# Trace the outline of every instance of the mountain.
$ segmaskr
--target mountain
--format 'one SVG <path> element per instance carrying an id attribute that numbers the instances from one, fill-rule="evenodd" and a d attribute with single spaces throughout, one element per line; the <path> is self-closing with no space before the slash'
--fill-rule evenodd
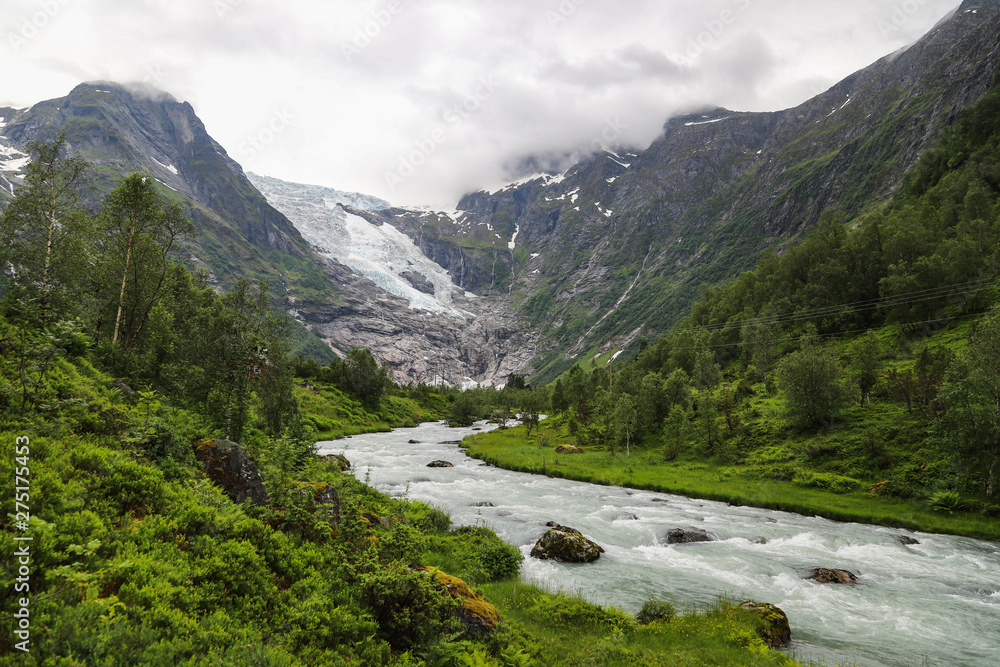
<path id="1" fill-rule="evenodd" d="M 458 204 L 461 219 L 427 223 L 410 217 L 385 219 L 415 239 L 429 235 L 461 246 L 467 229 L 485 227 L 498 230 L 506 243 L 516 238 L 516 249 L 499 255 L 510 278 L 503 300 L 517 308 L 524 327 L 539 333 L 539 353 L 529 373 L 547 381 L 584 356 L 634 344 L 641 337 L 663 332 L 684 314 L 703 283 L 718 283 L 750 268 L 765 251 L 780 249 L 831 209 L 851 218 L 886 201 L 921 154 L 937 142 L 941 132 L 997 82 L 1000 53 L 1000 2 L 969 0 L 919 41 L 858 72 L 796 108 L 770 113 L 747 113 L 715 108 L 671 118 L 654 144 L 636 154 L 608 150 L 577 165 L 564 174 L 541 176 L 496 192 L 471 193 Z M 493 259 L 486 256 L 467 272 L 485 274 Z"/>
<path id="2" fill-rule="evenodd" d="M 210 135 L 190 105 L 158 91 L 110 83 L 82 83 L 67 96 L 22 109 L 0 108 L 0 204 L 17 189 L 28 142 L 65 133 L 71 151 L 97 164 L 98 198 L 128 172 L 148 172 L 162 184 L 163 194 L 183 204 L 199 231 L 183 257 L 192 268 L 208 270 L 220 290 L 245 277 L 270 283 L 277 303 L 297 320 L 298 350 L 322 360 L 360 345 L 390 363 L 400 381 L 499 382 L 515 370 L 548 381 L 580 359 L 625 348 L 664 331 L 687 312 L 702 285 L 721 282 L 751 267 L 763 253 L 784 248 L 831 209 L 849 220 L 887 200 L 922 153 L 937 143 L 943 130 L 998 81 L 1000 0 L 968 0 L 917 43 L 873 64 L 798 107 L 766 114 L 710 108 L 668 119 L 661 136 L 646 149 L 612 147 L 585 158 L 564 173 L 531 175 L 496 191 L 469 193 L 450 211 L 402 209 L 374 197 L 247 174 Z"/>
<path id="3" fill-rule="evenodd" d="M 42 102 L 24 110 L 0 109 L 0 187 L 12 195 L 28 159 L 24 152 L 29 142 L 65 135 L 69 151 L 95 164 L 96 188 L 91 205 L 116 186 L 120 176 L 135 172 L 149 173 L 160 183 L 164 195 L 180 203 L 195 223 L 198 235 L 186 245 L 183 259 L 193 269 L 205 269 L 218 289 L 228 289 L 240 278 L 268 281 L 277 304 L 295 318 L 297 351 L 325 361 L 354 347 L 367 347 L 392 366 L 399 381 L 463 384 L 492 381 L 525 366 L 529 359 L 509 351 L 520 338 L 505 307 L 483 308 L 470 293 L 452 284 L 447 274 L 391 226 L 383 230 L 342 208 L 382 210 L 390 205 L 376 198 L 319 187 L 290 184 L 245 172 L 209 134 L 191 106 L 160 91 L 105 82 L 79 84 L 67 97 Z M 398 271 L 386 271 L 382 265 L 391 260 Z"/>

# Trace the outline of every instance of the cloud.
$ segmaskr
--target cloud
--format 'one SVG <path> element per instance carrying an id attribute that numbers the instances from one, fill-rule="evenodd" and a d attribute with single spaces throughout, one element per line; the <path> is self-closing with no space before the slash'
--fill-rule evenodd
<path id="1" fill-rule="evenodd" d="M 895 0 L 846 0 L 836 3 L 805 3 L 798 0 L 476 0 L 300 0 L 294 3 L 262 0 L 7 0 L 0 6 L 5 72 L 0 98 L 19 106 L 62 95 L 82 80 L 105 79 L 151 83 L 194 105 L 212 135 L 236 158 L 258 173 L 375 194 L 394 202 L 453 205 L 465 191 L 502 182 L 524 168 L 561 163 L 615 127 L 615 140 L 642 148 L 655 139 L 670 114 L 696 106 L 715 105 L 748 110 L 771 110 L 796 105 L 852 72 L 913 41 L 958 4 L 958 0 L 916 0 L 903 16 Z M 244 150 L 277 113 L 290 119 L 286 130 L 260 150 Z"/>

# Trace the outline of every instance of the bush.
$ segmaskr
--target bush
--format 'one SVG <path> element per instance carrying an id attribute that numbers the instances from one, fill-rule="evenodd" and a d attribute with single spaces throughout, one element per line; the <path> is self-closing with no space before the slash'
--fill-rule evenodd
<path id="1" fill-rule="evenodd" d="M 802 487 L 813 488 L 817 488 L 838 494 L 849 493 L 857 490 L 861 488 L 862 484 L 859 480 L 853 478 L 827 473 L 820 473 L 808 471 L 798 471 L 792 480 L 792 483 Z"/>
<path id="2" fill-rule="evenodd" d="M 458 622 L 453 611 L 460 603 L 447 594 L 443 594 L 435 587 L 433 575 L 409 570 L 407 566 L 396 562 L 361 577 L 364 602 L 379 625 L 379 636 L 390 644 L 397 651 L 413 648 L 444 632 L 458 630 Z"/>
<path id="3" fill-rule="evenodd" d="M 933 494 L 929 500 L 929 504 L 935 511 L 951 513 L 965 509 L 966 504 L 956 491 L 949 490 L 947 491 L 939 491 Z"/>
<path id="4" fill-rule="evenodd" d="M 519 549 L 498 539 L 485 542 L 480 546 L 476 553 L 476 562 L 486 581 L 496 581 L 510 579 L 517 576 L 524 558 Z"/>
<path id="5" fill-rule="evenodd" d="M 634 619 L 626 613 L 613 607 L 602 607 L 591 604 L 581 599 L 559 595 L 543 597 L 533 605 L 539 616 L 553 625 L 572 628 L 576 632 L 580 632 L 580 626 L 587 626 L 591 628 L 618 631 L 627 630 L 635 624 Z"/>
<path id="6" fill-rule="evenodd" d="M 676 611 L 673 605 L 663 600 L 656 598 L 648 598 L 644 603 L 641 609 L 636 616 L 636 620 L 643 625 L 659 622 L 669 622 L 676 617 Z"/>
<path id="7" fill-rule="evenodd" d="M 448 531 L 451 526 L 451 520 L 448 514 L 438 509 L 418 503 L 413 503 L 414 506 L 423 510 L 411 517 L 414 526 L 423 532 L 432 533 L 443 533 Z"/>

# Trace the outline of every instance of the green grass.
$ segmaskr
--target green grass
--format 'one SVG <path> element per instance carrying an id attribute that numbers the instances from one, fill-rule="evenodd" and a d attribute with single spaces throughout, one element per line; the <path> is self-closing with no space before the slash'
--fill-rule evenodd
<path id="1" fill-rule="evenodd" d="M 750 613 L 736 608 L 732 602 L 721 600 L 709 609 L 688 612 L 668 622 L 639 626 L 631 615 L 616 609 L 597 607 L 575 597 L 546 591 L 533 585 L 509 581 L 480 586 L 479 590 L 497 609 L 502 620 L 500 636 L 524 637 L 534 660 L 531 664 L 550 665 L 588 665 L 633 667 L 649 665 L 705 666 L 710 665 L 800 665 L 782 653 L 768 649 L 756 634 L 761 622 Z"/>
<path id="2" fill-rule="evenodd" d="M 333 386 L 317 382 L 312 389 L 296 386 L 295 393 L 303 413 L 316 432 L 317 440 L 326 441 L 365 433 L 386 432 L 396 428 L 413 427 L 422 422 L 444 418 L 444 413 L 431 407 L 422 406 L 412 399 L 392 395 L 384 397 L 380 411 L 375 413 L 365 410 L 361 403 Z"/>
<path id="3" fill-rule="evenodd" d="M 581 455 L 557 455 L 554 448 L 561 444 L 576 444 L 576 439 L 557 421 L 543 425 L 540 438 L 527 438 L 523 426 L 471 436 L 465 440 L 469 455 L 506 469 L 605 485 L 614 485 L 804 514 L 813 514 L 834 520 L 875 524 L 933 533 L 946 533 L 1000 541 L 1000 522 L 980 514 L 961 512 L 946 514 L 934 512 L 914 502 L 869 494 L 865 491 L 836 493 L 779 480 L 762 481 L 746 478 L 753 470 L 747 465 L 727 465 L 690 454 L 682 454 L 676 461 L 664 462 L 660 448 L 634 447 L 630 456 L 589 448 Z"/>

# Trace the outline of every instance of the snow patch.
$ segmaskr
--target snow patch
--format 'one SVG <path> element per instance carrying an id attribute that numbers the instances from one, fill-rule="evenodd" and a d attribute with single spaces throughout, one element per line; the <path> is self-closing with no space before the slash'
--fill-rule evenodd
<path id="1" fill-rule="evenodd" d="M 5 117 L 0 116 L 0 129 L 4 128 L 7 124 L 5 121 Z"/>
<path id="2" fill-rule="evenodd" d="M 610 157 L 611 156 L 607 156 L 609 160 L 610 160 L 621 166 L 626 169 L 630 168 L 631 167 L 631 163 L 625 163 Z"/>
<path id="3" fill-rule="evenodd" d="M 606 182 L 610 184 L 615 182 L 616 181 L 618 177 L 612 177 L 608 179 L 606 179 Z"/>
<path id="4" fill-rule="evenodd" d="M 20 172 L 29 164 L 31 160 L 30 156 L 23 156 L 6 160 L 0 160 L 0 171 L 9 172 Z M 1 148 L 0 150 L 0 155 L 4 154 Z M 13 152 L 20 154 L 17 150 Z"/>
<path id="5" fill-rule="evenodd" d="M 694 121 L 685 123 L 685 126 L 689 127 L 692 126 L 697 126 L 711 124 L 723 121 L 732 118 L 730 115 L 726 117 L 702 121 Z"/>
<path id="6" fill-rule="evenodd" d="M 540 256 L 540 253 L 532 253 L 530 256 L 532 260 L 535 259 Z"/>
<path id="7" fill-rule="evenodd" d="M 516 247 L 516 239 L 519 234 L 521 226 L 517 225 L 514 233 L 510 242 L 508 242 L 508 249 L 513 251 Z"/>
<path id="8" fill-rule="evenodd" d="M 166 187 L 176 192 L 178 192 L 177 190 L 166 183 L 160 179 L 156 178 L 155 180 Z"/>
<path id="9" fill-rule="evenodd" d="M 157 164 L 173 174 L 178 176 L 178 172 L 177 168 L 172 165 L 166 164 L 160 162 L 154 158 L 150 158 Z M 107 92 L 105 91 L 96 91 L 99 92 Z"/>

